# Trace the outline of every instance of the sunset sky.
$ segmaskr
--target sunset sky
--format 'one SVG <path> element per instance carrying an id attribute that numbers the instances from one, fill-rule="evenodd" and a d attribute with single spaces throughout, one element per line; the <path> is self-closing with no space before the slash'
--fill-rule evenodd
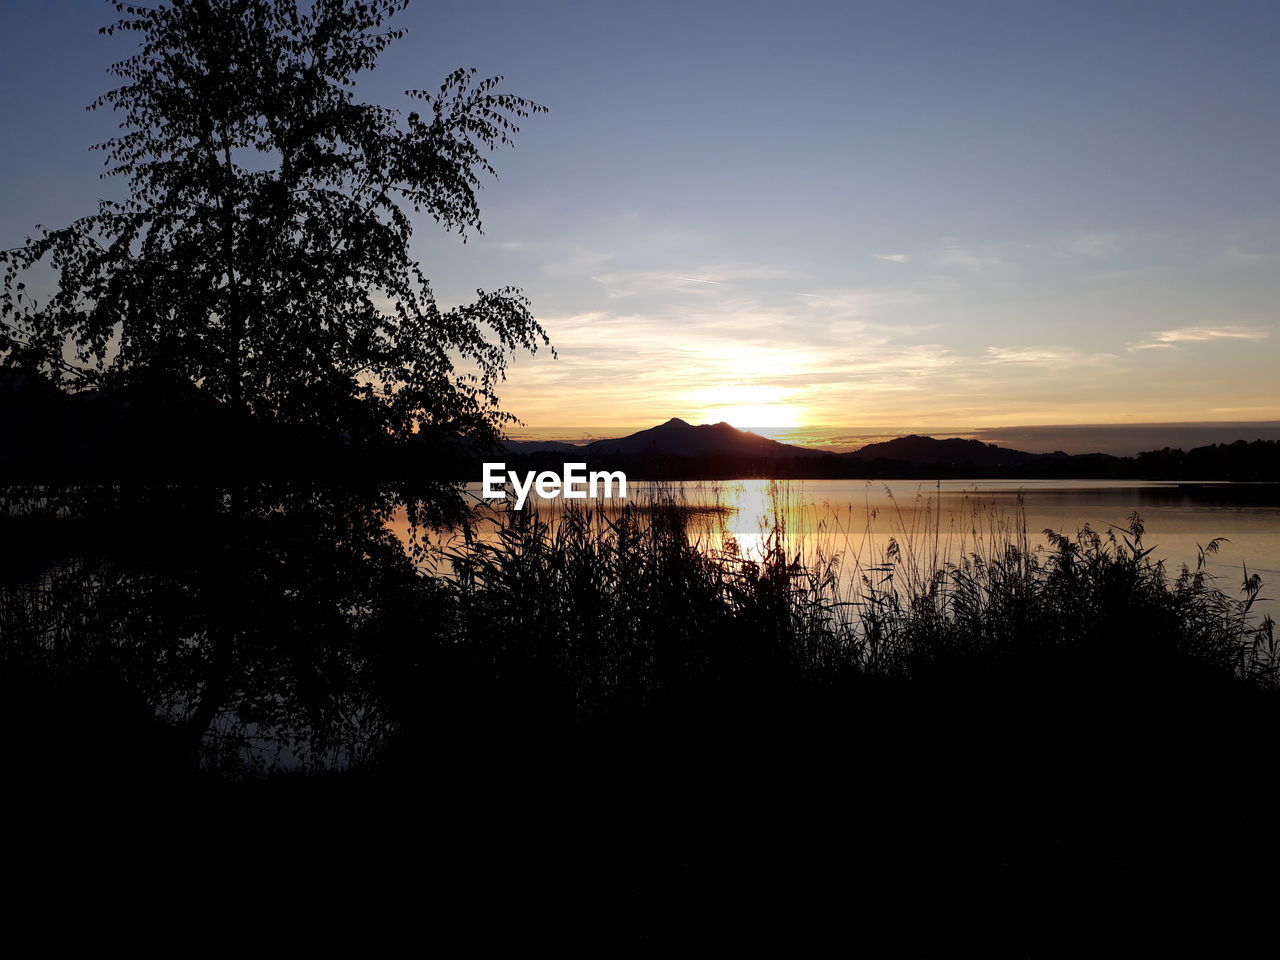
<path id="1" fill-rule="evenodd" d="M 481 194 L 486 234 L 465 244 L 424 222 L 417 248 L 442 303 L 466 301 L 477 287 L 523 286 L 560 353 L 517 360 L 503 395 L 508 408 L 533 427 L 647 425 L 675 416 L 760 428 L 865 425 L 916 427 L 1280 419 L 1277 318 L 1280 281 L 1280 4 L 1273 2 L 672 2 L 476 2 L 418 3 L 400 18 L 409 31 L 365 84 L 361 95 L 397 106 L 406 87 L 433 87 L 455 65 L 506 75 L 506 88 L 549 106 L 496 161 L 503 178 Z M 6 139 L 0 155 L 0 244 L 17 245 L 35 223 L 60 225 L 121 188 L 97 180 L 102 158 L 85 148 L 112 134 L 112 117 L 82 110 L 109 82 L 104 68 L 130 50 L 130 39 L 95 36 L 111 12 L 97 0 L 3 1 L 0 73 L 5 90 L 26 92 L 0 104 Z"/>

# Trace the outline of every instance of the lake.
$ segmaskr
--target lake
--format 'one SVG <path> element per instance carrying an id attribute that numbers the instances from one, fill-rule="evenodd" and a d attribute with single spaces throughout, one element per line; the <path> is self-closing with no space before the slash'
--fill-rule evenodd
<path id="1" fill-rule="evenodd" d="M 1216 538 L 1226 538 L 1217 553 L 1206 558 L 1206 567 L 1222 589 L 1235 593 L 1247 572 L 1262 575 L 1265 597 L 1280 595 L 1280 489 L 1275 484 L 1254 484 L 1055 480 L 955 480 L 933 481 L 800 480 L 784 481 L 752 480 L 629 484 L 629 501 L 642 503 L 656 494 L 669 494 L 690 507 L 693 532 L 709 550 L 721 551 L 733 543 L 744 556 L 758 555 L 774 519 L 781 519 L 789 549 L 807 558 L 840 556 L 845 576 L 882 561 L 891 538 L 899 544 L 900 562 L 931 569 L 1012 538 L 1033 548 L 1045 546 L 1044 528 L 1074 536 L 1086 524 L 1101 533 L 1127 531 L 1131 514 L 1139 513 L 1147 529 L 1143 544 L 1175 574 L 1182 564 L 1195 565 L 1200 549 Z M 554 519 L 566 500 L 536 502 L 536 509 Z M 493 536 L 495 520 L 481 522 L 480 537 Z M 606 514 L 620 508 L 621 500 L 595 504 Z M 467 490 L 479 499 L 480 485 L 473 483 Z M 453 538 L 444 534 L 436 542 L 447 546 Z"/>

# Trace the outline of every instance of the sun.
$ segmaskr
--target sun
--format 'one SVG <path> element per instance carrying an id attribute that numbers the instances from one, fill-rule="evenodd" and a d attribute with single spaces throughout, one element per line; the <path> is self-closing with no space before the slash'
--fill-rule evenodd
<path id="1" fill-rule="evenodd" d="M 805 423 L 804 409 L 790 400 L 785 389 L 774 387 L 737 384 L 726 386 L 719 386 L 696 392 L 689 397 L 697 422 L 712 423 L 724 421 L 738 428 L 784 428 L 801 426 Z"/>

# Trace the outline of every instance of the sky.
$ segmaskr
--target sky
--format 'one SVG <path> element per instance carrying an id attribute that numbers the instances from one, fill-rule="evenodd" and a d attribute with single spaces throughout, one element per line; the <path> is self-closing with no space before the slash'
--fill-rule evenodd
<path id="1" fill-rule="evenodd" d="M 1272 2 L 806 2 L 494 2 L 418 2 L 398 19 L 409 31 L 359 87 L 361 97 L 408 109 L 402 90 L 433 87 L 457 65 L 505 75 L 504 88 L 551 108 L 528 121 L 480 196 L 485 233 L 466 242 L 423 221 L 415 248 L 442 304 L 467 302 L 478 288 L 522 286 L 558 350 L 514 362 L 502 401 L 531 428 L 647 426 L 674 417 L 763 429 L 972 430 L 1045 425 L 1279 420 L 1277 309 L 1280 298 L 1280 4 Z M 114 119 L 82 108 L 109 85 L 106 66 L 130 52 L 131 38 L 96 36 L 112 13 L 98 0 L 0 0 L 0 122 L 9 133 L 0 148 L 0 245 L 17 245 L 34 224 L 59 225 L 119 191 L 86 147 L 111 135 Z"/>

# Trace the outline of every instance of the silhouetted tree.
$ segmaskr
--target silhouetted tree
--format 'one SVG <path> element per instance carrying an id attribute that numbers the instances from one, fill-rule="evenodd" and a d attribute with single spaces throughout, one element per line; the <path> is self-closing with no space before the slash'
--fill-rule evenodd
<path id="1" fill-rule="evenodd" d="M 126 179 L 129 195 L 62 229 L 46 230 L 5 254 L 1 304 L 5 362 L 95 387 L 189 383 L 237 415 L 312 428 L 348 441 L 407 436 L 422 429 L 491 444 L 509 417 L 498 409 L 495 391 L 511 351 L 548 342 L 519 291 L 505 287 L 458 308 L 441 310 L 410 248 L 414 213 L 426 213 L 451 231 L 480 230 L 476 193 L 483 175 L 494 173 L 487 154 L 518 132 L 514 120 L 546 109 L 526 99 L 495 91 L 500 78 L 477 80 L 471 70 L 456 70 L 434 92 L 406 91 L 421 107 L 408 113 L 356 100 L 352 84 L 403 31 L 383 27 L 407 0 L 179 0 L 155 9 L 114 3 L 124 18 L 103 30 L 139 33 L 140 51 L 111 68 L 124 83 L 92 104 L 121 113 L 121 134 L 98 147 L 108 155 L 108 175 Z M 58 272 L 57 290 L 45 300 L 30 299 L 20 278 L 24 270 L 46 258 Z"/>
<path id="2" fill-rule="evenodd" d="M 0 254 L 0 365 L 19 386 L 39 377 L 115 399 L 112 406 L 138 421 L 174 425 L 181 417 L 140 417 L 138 407 L 177 406 L 219 426 L 220 454 L 240 463 L 229 472 L 176 486 L 137 480 L 103 486 L 0 491 L 0 515 L 34 511 L 55 524 L 99 531 L 66 547 L 66 588 L 58 601 L 79 629 L 49 662 L 55 670 L 86 662 L 123 676 L 157 714 L 173 724 L 183 751 L 195 756 L 219 721 L 263 731 L 285 726 L 334 729 L 377 710 L 350 702 L 375 696 L 363 678 L 393 631 L 378 606 L 428 589 L 385 522 L 403 504 L 413 520 L 442 517 L 460 504 L 456 486 L 403 477 L 387 485 L 378 476 L 339 488 L 265 481 L 251 461 L 264 445 L 245 438 L 296 435 L 363 451 L 416 436 L 492 446 L 509 420 L 495 395 L 511 353 L 549 343 L 519 290 L 505 287 L 455 309 L 440 309 L 410 247 L 416 213 L 464 235 L 481 227 L 476 192 L 493 169 L 488 156 L 517 133 L 516 121 L 545 108 L 496 89 L 500 80 L 457 69 L 433 92 L 407 91 L 417 110 L 404 112 L 356 100 L 353 83 L 403 31 L 384 26 L 405 0 L 176 0 L 155 8 L 113 3 L 123 18 L 103 32 L 130 31 L 141 39 L 139 51 L 111 68 L 123 84 L 92 104 L 119 112 L 122 132 L 104 144 L 109 175 L 127 182 L 127 197 L 100 202 L 97 212 Z M 30 299 L 22 276 L 43 260 L 54 268 L 57 283 L 48 298 Z"/>

